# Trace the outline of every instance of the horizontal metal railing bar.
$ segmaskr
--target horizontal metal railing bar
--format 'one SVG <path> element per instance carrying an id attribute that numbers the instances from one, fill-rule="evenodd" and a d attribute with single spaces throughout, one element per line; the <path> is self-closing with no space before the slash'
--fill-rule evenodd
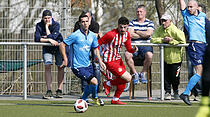
<path id="1" fill-rule="evenodd" d="M 43 43 L 39 42 L 41 43 L 37 42 L 0 42 L 0 45 L 40 45 L 53 46 L 49 43 Z M 131 45 L 146 46 L 172 46 L 172 47 L 174 46 L 177 47 L 175 46 L 180 47 L 187 47 L 189 44 L 188 43 L 184 44 L 173 45 L 167 44 L 157 44 L 149 43 L 145 43 L 142 41 L 139 42 L 131 43 Z"/>
<path id="2" fill-rule="evenodd" d="M 27 99 L 27 87 L 26 89 L 27 81 L 27 75 L 25 74 L 29 73 L 27 71 L 27 65 L 26 65 L 28 60 L 27 59 L 27 46 L 53 46 L 49 43 L 45 43 L 33 42 L 0 42 L 0 45 L 21 45 L 25 47 L 23 47 L 24 59 L 23 57 L 24 63 L 24 69 L 23 73 L 24 79 L 24 99 Z M 143 41 L 139 42 L 131 43 L 132 45 L 143 46 L 155 46 L 160 48 L 160 66 L 161 66 L 163 67 L 160 67 L 161 79 L 161 100 L 165 99 L 164 98 L 164 94 L 163 96 L 164 88 L 163 90 L 164 84 L 163 80 L 164 81 L 163 71 L 164 67 L 163 65 L 164 59 L 163 54 L 164 56 L 164 50 L 163 52 L 164 47 L 170 47 L 168 46 L 175 47 L 186 47 L 189 45 L 187 44 L 180 44 L 176 45 L 164 44 L 155 44 Z"/>
<path id="3" fill-rule="evenodd" d="M 145 46 L 157 46 L 155 47 L 160 46 L 166 46 L 179 47 L 186 47 L 190 44 L 189 43 L 183 44 L 174 45 L 168 44 L 158 44 L 150 43 L 146 43 L 141 41 L 139 42 L 131 43 L 131 45 Z"/>
<path id="4" fill-rule="evenodd" d="M 39 45 L 52 46 L 50 43 L 46 43 L 32 42 L 0 42 L 0 45 Z"/>

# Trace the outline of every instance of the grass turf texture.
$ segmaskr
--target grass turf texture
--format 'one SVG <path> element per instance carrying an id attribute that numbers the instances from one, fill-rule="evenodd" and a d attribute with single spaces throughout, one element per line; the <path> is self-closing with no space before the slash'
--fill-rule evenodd
<path id="1" fill-rule="evenodd" d="M 76 113 L 73 108 L 74 101 L 12 101 L 0 100 L 0 117 L 194 117 L 199 107 L 199 104 L 193 104 L 192 106 L 188 106 L 183 103 L 177 103 L 149 102 L 146 103 L 142 102 L 126 102 L 129 104 L 125 105 L 111 105 L 110 102 L 105 102 L 106 105 L 102 107 L 94 106 L 89 106 L 88 110 L 84 113 Z"/>

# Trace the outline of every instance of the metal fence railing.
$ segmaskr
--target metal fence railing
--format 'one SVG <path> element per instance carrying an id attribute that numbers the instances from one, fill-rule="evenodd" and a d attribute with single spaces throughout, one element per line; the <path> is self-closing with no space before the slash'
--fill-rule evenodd
<path id="1" fill-rule="evenodd" d="M 135 45 L 144 46 L 154 46 L 152 47 L 157 46 L 158 46 L 160 50 L 160 57 L 159 55 L 160 59 L 160 82 L 161 80 L 160 85 L 161 85 L 160 92 L 160 96 L 161 100 L 164 100 L 164 47 L 167 46 L 171 46 L 173 45 L 165 44 L 156 44 L 148 43 L 146 44 L 142 43 L 136 44 L 135 42 Z M 189 45 L 187 44 L 180 44 L 175 46 L 183 47 L 187 47 Z"/>
<path id="2" fill-rule="evenodd" d="M 44 45 L 51 45 L 48 43 L 14 42 L 0 42 L 0 54 L 5 57 L 0 59 L 0 95 L 7 94 L 16 94 L 23 95 L 23 99 L 27 99 L 27 95 L 33 95 L 42 93 L 46 91 L 44 78 L 42 58 L 40 53 L 41 53 L 40 49 L 37 49 L 39 51 L 30 51 L 29 47 L 34 49 L 33 50 L 40 47 Z M 165 46 L 171 46 L 167 44 L 160 44 L 142 43 L 138 43 L 134 45 L 145 46 L 154 46 L 154 53 L 152 67 L 152 83 L 160 86 L 155 88 L 160 89 L 160 96 L 163 101 L 164 97 L 164 73 L 163 75 L 164 69 L 164 52 L 163 50 Z M 78 92 L 78 84 L 80 85 L 79 80 L 72 75 L 70 70 L 68 68 L 65 73 L 65 80 L 63 89 L 65 94 L 69 94 L 73 92 Z M 183 55 L 183 60 L 181 76 L 181 84 L 185 84 L 187 80 L 187 69 L 185 55 Z M 53 77 L 54 75 L 53 82 L 54 90 L 56 90 L 57 81 L 56 80 L 56 66 L 52 70 Z M 180 44 L 179 46 L 186 46 L 189 44 Z"/>
<path id="3" fill-rule="evenodd" d="M 42 58 L 42 51 L 40 48 L 44 45 L 52 45 L 48 43 L 20 42 L 0 42 L 0 55 L 1 53 L 0 62 L 0 95 L 24 95 L 25 100 L 27 95 L 33 95 L 42 94 L 46 92 L 46 88 L 44 76 L 44 66 Z M 65 74 L 65 79 L 63 87 L 63 92 L 66 94 L 74 93 L 76 91 L 71 84 L 79 84 L 79 81 L 72 78 L 71 73 L 69 74 Z M 53 79 L 52 86 L 52 90 L 55 91 L 57 87 L 57 69 L 56 65 L 52 65 L 52 75 Z M 64 71 L 69 72 L 69 68 Z"/>

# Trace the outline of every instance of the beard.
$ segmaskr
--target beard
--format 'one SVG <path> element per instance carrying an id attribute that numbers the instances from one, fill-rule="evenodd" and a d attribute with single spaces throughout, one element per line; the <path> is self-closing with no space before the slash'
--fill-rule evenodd
<path id="1" fill-rule="evenodd" d="M 82 25 L 80 25 L 80 29 L 84 31 L 84 32 L 88 30 L 88 28 Z"/>

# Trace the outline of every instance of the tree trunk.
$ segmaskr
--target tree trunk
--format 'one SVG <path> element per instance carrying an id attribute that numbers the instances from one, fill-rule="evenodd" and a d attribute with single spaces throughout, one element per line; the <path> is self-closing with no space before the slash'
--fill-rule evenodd
<path id="1" fill-rule="evenodd" d="M 160 19 L 163 14 L 164 14 L 165 10 L 164 7 L 165 9 L 164 5 L 163 0 L 155 0 L 155 6 L 157 10 L 159 22 L 159 24 L 161 24 L 161 20 Z"/>

